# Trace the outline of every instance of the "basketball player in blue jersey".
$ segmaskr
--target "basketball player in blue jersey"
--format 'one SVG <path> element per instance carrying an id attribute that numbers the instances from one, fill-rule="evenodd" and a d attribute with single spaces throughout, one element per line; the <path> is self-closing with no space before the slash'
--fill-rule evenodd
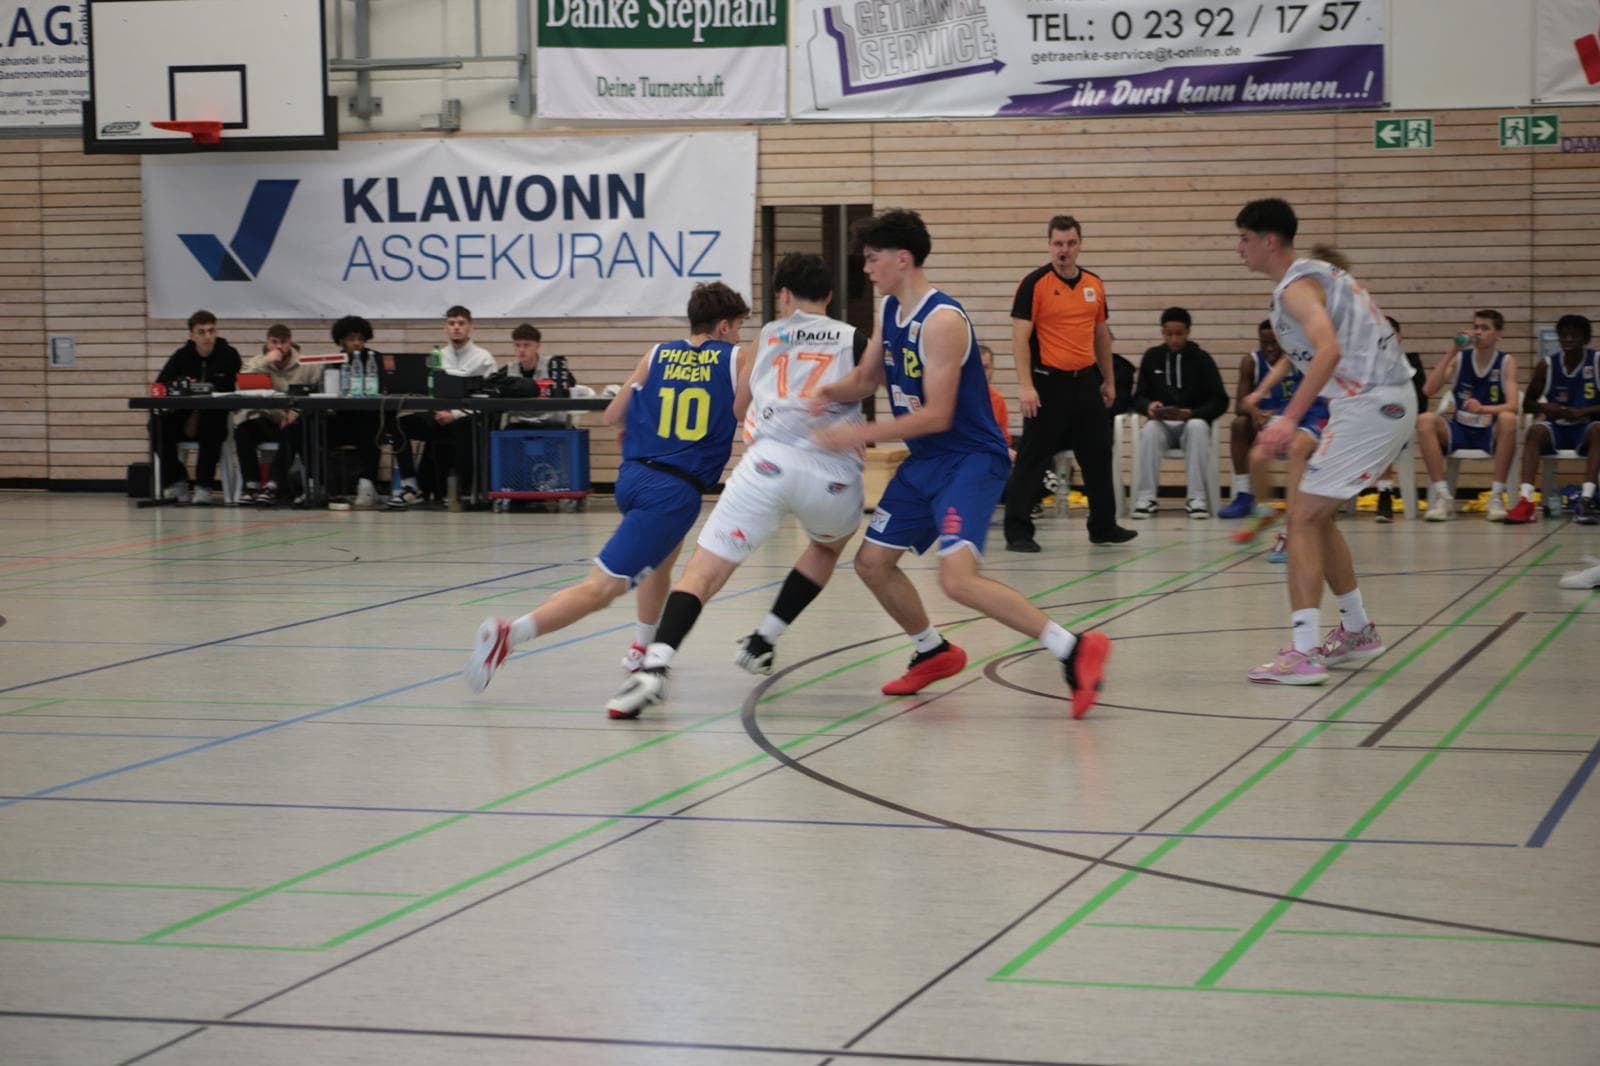
<path id="1" fill-rule="evenodd" d="M 1600 397 L 1600 352 L 1587 346 L 1592 336 L 1591 322 L 1580 314 L 1565 314 L 1557 321 L 1556 329 L 1560 351 L 1539 360 L 1534 367 L 1529 385 L 1529 408 L 1543 418 L 1530 427 L 1524 441 L 1522 476 L 1518 502 L 1508 511 L 1507 524 L 1523 524 L 1537 521 L 1538 513 L 1533 501 L 1534 481 L 1543 457 L 1567 450 L 1589 458 L 1600 449 Z M 1588 525 L 1594 522 L 1595 485 L 1593 477 L 1585 478 L 1577 517 Z"/>
<path id="2" fill-rule="evenodd" d="M 939 635 L 898 561 L 906 551 L 923 552 L 938 544 L 940 586 L 950 598 L 1038 641 L 1060 660 L 1072 695 L 1072 717 L 1085 715 L 1098 698 L 1111 641 L 1101 632 L 1075 635 L 1051 620 L 1017 591 L 981 574 L 981 557 L 989 523 L 1006 485 L 1010 464 L 1006 442 L 993 415 L 974 331 L 961 305 L 932 286 L 922 270 L 932 239 L 916 212 L 890 209 L 872 218 L 857 233 L 867 275 L 884 297 L 875 331 L 857 368 L 843 380 L 819 389 L 811 402 L 815 413 L 872 396 L 886 380 L 895 418 L 868 423 L 837 422 L 817 431 L 814 440 L 826 449 L 850 453 L 879 440 L 903 439 L 910 452 L 885 489 L 854 562 L 855 570 L 894 621 L 912 637 L 916 650 L 906 674 L 882 687 L 885 694 L 908 694 L 965 669 L 966 654 Z"/>
<path id="3" fill-rule="evenodd" d="M 1436 522 L 1450 519 L 1453 501 L 1445 475 L 1445 457 L 1462 449 L 1475 449 L 1493 453 L 1494 471 L 1486 518 L 1494 523 L 1507 518 L 1506 486 L 1516 446 L 1517 370 L 1514 358 L 1498 348 L 1504 327 L 1504 318 L 1498 311 L 1487 309 L 1475 312 L 1472 331 L 1457 335 L 1457 346 L 1437 363 L 1423 387 L 1430 398 L 1448 383 L 1453 393 L 1454 409 L 1448 421 L 1432 410 L 1418 415 L 1418 441 L 1431 484 L 1430 499 L 1424 520 Z"/>
<path id="4" fill-rule="evenodd" d="M 656 628 L 644 618 L 658 618 L 670 587 L 672 565 L 683 539 L 699 516 L 702 495 L 716 484 L 729 458 L 736 431 L 745 414 L 737 401 L 740 330 L 750 311 L 742 296 L 720 282 L 696 285 L 687 306 L 691 334 L 687 339 L 658 344 L 645 356 L 603 414 L 607 425 L 626 424 L 615 498 L 623 520 L 596 558 L 586 581 L 555 593 L 530 613 L 515 619 L 489 618 L 480 625 L 463 678 L 474 691 L 482 691 L 513 648 L 537 637 L 551 633 L 603 608 L 631 588 L 639 588 L 641 622 L 636 643 L 648 646 Z"/>
<path id="5" fill-rule="evenodd" d="M 1291 642 L 1275 659 L 1248 671 L 1249 681 L 1266 684 L 1313 685 L 1327 682 L 1329 664 L 1374 657 L 1384 651 L 1384 643 L 1366 614 L 1349 549 L 1334 523 L 1336 511 L 1395 460 L 1415 427 L 1416 405 L 1408 364 L 1385 317 L 1365 289 L 1346 270 L 1326 259 L 1300 258 L 1293 245 L 1299 222 L 1289 203 L 1275 198 L 1251 201 L 1236 215 L 1237 251 L 1247 268 L 1275 281 L 1270 320 L 1287 357 L 1305 375 L 1281 416 L 1259 432 L 1255 449 L 1271 454 L 1288 448 L 1299 431 L 1299 423 L 1317 397 L 1328 399 L 1329 423 L 1288 511 L 1288 579 L 1291 610 Z M 1341 622 L 1319 642 L 1321 600 L 1325 583 L 1336 594 Z"/>
<path id="6" fill-rule="evenodd" d="M 1266 424 L 1272 412 L 1257 407 L 1247 402 L 1247 398 L 1265 378 L 1272 368 L 1282 357 L 1282 351 L 1272 330 L 1270 320 L 1263 320 L 1258 326 L 1258 348 L 1242 359 L 1240 367 L 1235 402 L 1235 413 L 1230 429 L 1230 455 L 1232 462 L 1232 496 L 1229 503 L 1218 512 L 1218 517 L 1224 519 L 1249 518 L 1255 513 L 1254 483 L 1249 463 L 1250 452 L 1257 432 Z"/>

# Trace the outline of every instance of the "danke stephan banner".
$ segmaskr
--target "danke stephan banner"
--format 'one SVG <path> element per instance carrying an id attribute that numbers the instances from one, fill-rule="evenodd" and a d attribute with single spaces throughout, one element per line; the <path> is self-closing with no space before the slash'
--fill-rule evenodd
<path id="1" fill-rule="evenodd" d="M 538 0 L 537 106 L 541 116 L 563 118 L 680 119 L 689 118 L 774 118 L 786 116 L 788 0 Z"/>
<path id="2" fill-rule="evenodd" d="M 966 116 L 1076 116 L 1302 108 L 1369 108 L 1383 103 L 1387 0 L 1334 0 L 1289 4 L 1260 3 L 1255 0 L 1076 0 L 1069 4 L 1042 4 L 1034 0 L 794 0 L 792 115 L 798 118 L 864 118 Z"/>
<path id="3" fill-rule="evenodd" d="M 184 318 L 200 307 L 228 317 L 437 317 L 450 304 L 465 304 L 481 317 L 680 317 L 695 283 L 720 280 L 749 297 L 755 215 L 756 133 L 743 130 L 655 136 L 371 141 L 346 141 L 337 152 L 271 153 L 210 157 L 146 155 L 142 169 L 149 313 L 156 318 Z"/>

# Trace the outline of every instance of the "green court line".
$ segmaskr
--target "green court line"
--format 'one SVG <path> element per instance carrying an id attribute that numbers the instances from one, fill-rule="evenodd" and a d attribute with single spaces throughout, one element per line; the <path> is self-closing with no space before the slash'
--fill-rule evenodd
<path id="1" fill-rule="evenodd" d="M 993 976 L 987 979 L 994 982 L 1077 988 L 1273 996 L 1358 1000 L 1362 1001 L 1581 1010 L 1591 1011 L 1600 1010 L 1600 1003 L 1589 1003 L 1489 998 L 1365 993 L 1312 990 L 1152 984 L 1128 982 L 1084 981 Z"/>
<path id="2" fill-rule="evenodd" d="M 458 607 L 474 606 L 510 596 L 517 595 L 540 589 L 551 588 L 574 583 L 585 579 L 585 572 L 574 575 L 530 586 L 516 588 L 468 600 L 457 604 Z"/>
<path id="3" fill-rule="evenodd" d="M 1178 831 L 1182 834 L 1194 833 L 1269 776 L 1334 723 L 1365 701 L 1368 697 L 1558 550 L 1553 546 L 1488 593 L 1476 603 L 1390 666 L 1339 707 L 1325 716 L 1324 722 L 1312 728 L 1208 807 Z M 1031 961 L 1117 895 L 1140 875 L 1137 870 L 1124 872 L 1065 919 L 1004 964 L 995 974 L 995 978 L 1012 978 Z M 1182 842 L 1181 837 L 1171 837 L 1131 865 L 1143 868 L 1152 866 Z"/>
<path id="4" fill-rule="evenodd" d="M 467 814 L 454 815 L 253 892 L 145 935 L 139 941 L 152 943 L 233 910 L 471 817 Z M 519 856 L 491 870 L 446 887 L 398 910 L 328 940 L 326 946 L 340 944 L 416 910 L 618 823 L 620 819 L 606 819 L 525 855 Z M 738 714 L 737 709 L 709 717 L 687 727 L 659 735 L 621 751 L 590 762 L 480 806 L 474 811 L 487 811 L 599 767 L 695 731 Z M 762 753 L 658 797 L 626 813 L 639 813 L 769 757 Z M 763 697 L 762 703 L 770 702 L 910 646 L 901 644 Z M 1113 571 L 1170 548 L 1168 544 L 1131 557 L 1097 571 L 1081 575 L 1028 597 L 1033 600 Z M 794 738 L 782 747 L 794 747 L 897 701 L 891 698 L 831 723 L 817 731 Z M 1238 549 L 1096 611 L 1101 613 L 1117 603 L 1130 601 L 1252 549 Z M 1032 644 L 1029 640 L 969 664 L 967 669 Z M 948 631 L 981 620 L 976 618 L 944 628 Z"/>
<path id="5" fill-rule="evenodd" d="M 1585 609 L 1599 592 L 1593 592 L 1559 622 L 1476 702 L 1440 740 L 1439 747 L 1448 747 L 1467 730 L 1468 726 L 1567 628 L 1573 618 Z M 1214 986 L 1287 911 L 1295 900 L 1291 898 L 1279 900 L 1202 975 L 1197 984 L 1202 987 Z M 1401 796 L 1440 755 L 1440 751 L 1428 751 L 1422 755 L 1404 775 L 1342 834 L 1347 840 L 1358 838 Z M 1302 897 L 1348 848 L 1347 843 L 1338 843 L 1329 847 L 1324 853 L 1286 893 L 1287 897 Z"/>
<path id="6" fill-rule="evenodd" d="M 1549 941 L 1526 937 L 1465 934 L 1396 933 L 1338 930 L 1275 929 L 1273 934 L 1282 935 L 1434 941 L 1450 941 L 1512 943 L 1555 947 L 1566 946 Z M 1246 931 L 1244 927 L 1232 927 L 1129 922 L 1083 922 L 1083 927 L 1146 931 L 1238 934 Z"/>
<path id="7" fill-rule="evenodd" d="M 0 716 L 5 716 L 18 715 L 27 712 L 40 709 L 58 704 L 64 702 L 66 698 L 56 698 L 32 703 L 28 705 L 3 712 L 0 712 Z"/>
<path id="8" fill-rule="evenodd" d="M 141 947 L 279 952 L 318 952 L 325 949 L 318 947 L 217 943 L 179 942 L 164 942 L 152 943 L 139 940 L 128 940 L 104 938 L 0 934 L 0 942 L 88 944 Z"/>
<path id="9" fill-rule="evenodd" d="M 0 885 L 70 888 L 179 891 L 242 894 L 256 891 L 247 887 L 174 884 L 78 881 L 35 879 L 0 878 Z M 394 898 L 418 898 L 422 893 L 344 890 L 288 889 L 287 893 L 308 895 Z"/>
<path id="10" fill-rule="evenodd" d="M 1593 739 L 1597 734 L 1593 733 L 1574 733 L 1552 732 L 1469 730 L 1466 734 L 1477 736 L 1514 736 Z M 1429 732 L 1437 732 L 1436 729 Z"/>

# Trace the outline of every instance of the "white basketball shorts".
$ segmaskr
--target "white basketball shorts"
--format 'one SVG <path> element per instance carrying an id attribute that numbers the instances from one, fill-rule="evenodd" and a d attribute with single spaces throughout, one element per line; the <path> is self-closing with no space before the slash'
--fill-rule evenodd
<path id="1" fill-rule="evenodd" d="M 758 440 L 749 448 L 734 471 L 699 536 L 697 544 L 715 555 L 740 564 L 776 530 L 786 515 L 794 514 L 811 540 L 828 543 L 848 538 L 861 523 L 864 507 L 864 491 L 859 467 L 795 447 Z"/>
<path id="2" fill-rule="evenodd" d="M 1299 487 L 1302 492 L 1334 499 L 1349 499 L 1374 483 L 1394 461 L 1415 432 L 1416 396 L 1410 383 L 1400 386 L 1379 387 L 1354 396 L 1329 400 L 1330 415 L 1319 448 L 1312 456 Z"/>

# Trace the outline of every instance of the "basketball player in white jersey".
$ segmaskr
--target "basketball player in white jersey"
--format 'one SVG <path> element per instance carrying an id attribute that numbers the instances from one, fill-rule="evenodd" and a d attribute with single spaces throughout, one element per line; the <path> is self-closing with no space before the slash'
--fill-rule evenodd
<path id="1" fill-rule="evenodd" d="M 771 674 L 776 640 L 828 582 L 850 537 L 860 525 L 864 509 L 861 454 L 824 451 L 811 440 L 818 427 L 861 420 L 859 403 L 835 404 L 821 417 L 809 413 L 809 401 L 820 388 L 846 378 L 854 368 L 867 339 L 851 326 L 824 314 L 834 286 L 830 270 L 818 255 L 789 254 L 779 263 L 772 278 L 780 318 L 764 326 L 740 398 L 749 400 L 743 434 L 748 447 L 699 535 L 696 552 L 668 597 L 657 630 L 640 666 L 608 704 L 608 712 L 632 713 L 664 699 L 668 665 L 707 602 L 790 513 L 797 517 L 811 540 L 782 587 L 770 613 L 757 630 L 742 640 L 735 662 L 750 673 Z"/>
<path id="2" fill-rule="evenodd" d="M 1386 318 L 1363 287 L 1348 272 L 1323 260 L 1298 258 L 1293 243 L 1299 223 L 1291 206 L 1279 198 L 1251 201 L 1237 214 L 1238 253 L 1248 268 L 1275 280 L 1270 319 L 1285 354 L 1305 376 L 1282 413 L 1258 433 L 1255 449 L 1271 455 L 1290 446 L 1302 416 L 1319 395 L 1327 399 L 1330 413 L 1320 446 L 1311 459 L 1288 514 L 1288 571 L 1292 643 L 1274 659 L 1250 671 L 1247 678 L 1257 683 L 1313 685 L 1327 681 L 1329 664 L 1375 656 L 1385 649 L 1376 628 L 1366 616 L 1349 549 L 1333 520 L 1338 508 L 1389 467 L 1413 432 L 1417 412 L 1410 368 Z M 1324 582 L 1335 592 L 1341 623 L 1320 640 L 1319 606 Z"/>

